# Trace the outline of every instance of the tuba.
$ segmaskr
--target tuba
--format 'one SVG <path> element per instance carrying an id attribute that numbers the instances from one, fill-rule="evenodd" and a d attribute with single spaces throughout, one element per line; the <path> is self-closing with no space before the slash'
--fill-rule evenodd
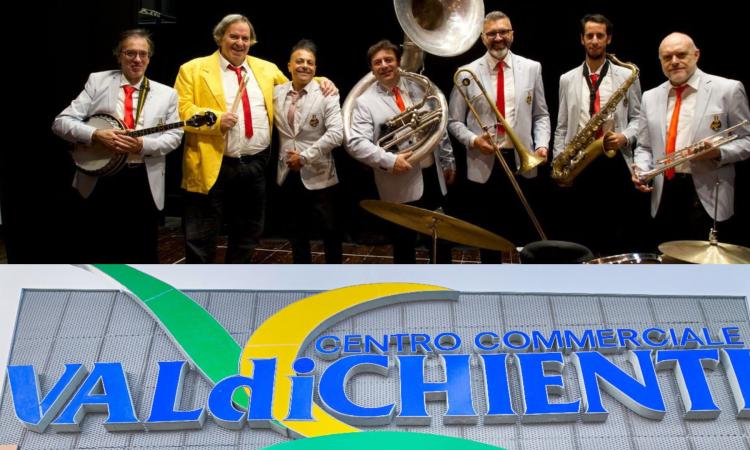
<path id="1" fill-rule="evenodd" d="M 401 60 L 401 76 L 416 82 L 423 88 L 424 96 L 413 105 L 386 123 L 387 133 L 378 140 L 378 145 L 387 149 L 408 140 L 414 142 L 406 148 L 401 148 L 399 152 L 413 151 L 408 162 L 413 164 L 428 156 L 441 139 L 448 122 L 448 109 L 445 97 L 438 87 L 427 78 L 414 72 L 421 72 L 423 67 L 424 51 L 440 56 L 453 56 L 463 53 L 473 45 L 480 33 L 484 14 L 484 6 L 482 0 L 394 0 L 394 8 L 399 22 L 406 35 Z M 344 141 L 349 142 L 353 109 L 356 99 L 376 81 L 373 73 L 368 73 L 355 85 L 347 96 L 342 106 Z"/>
<path id="2" fill-rule="evenodd" d="M 631 74 L 627 79 L 613 94 L 604 107 L 592 117 L 560 154 L 552 162 L 551 176 L 560 186 L 567 187 L 572 185 L 575 178 L 593 161 L 603 153 L 610 158 L 616 156 L 616 150 L 604 150 L 604 137 L 595 139 L 597 130 L 613 115 L 617 106 L 625 97 L 629 88 L 639 76 L 639 70 L 637 66 L 631 63 L 625 63 L 616 58 L 612 53 L 605 56 L 614 64 L 631 69 Z M 609 131 L 607 135 L 614 132 Z"/>

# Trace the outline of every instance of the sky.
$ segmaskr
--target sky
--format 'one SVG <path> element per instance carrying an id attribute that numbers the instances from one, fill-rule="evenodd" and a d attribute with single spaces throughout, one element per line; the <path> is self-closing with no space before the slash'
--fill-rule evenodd
<path id="1" fill-rule="evenodd" d="M 750 298 L 750 266 L 637 265 L 561 266 L 502 265 L 498 266 L 465 265 L 443 266 L 348 265 L 338 266 L 319 265 L 301 266 L 290 265 L 202 266 L 178 265 L 136 265 L 135 267 L 179 289 L 187 290 L 208 289 L 324 290 L 353 285 L 380 282 L 416 282 L 433 284 L 466 292 L 567 293 L 679 295 L 730 295 Z M 119 287 L 97 271 L 69 265 L 0 265 L 0 372 L 4 376 L 22 289 L 115 289 Z"/>

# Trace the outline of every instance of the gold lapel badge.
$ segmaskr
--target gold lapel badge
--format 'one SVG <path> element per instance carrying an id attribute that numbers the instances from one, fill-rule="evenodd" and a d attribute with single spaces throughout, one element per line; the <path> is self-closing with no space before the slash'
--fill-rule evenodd
<path id="1" fill-rule="evenodd" d="M 316 128 L 319 124 L 320 123 L 318 118 L 316 114 L 312 114 L 311 118 L 309 122 L 310 126 L 314 128 Z"/>
<path id="2" fill-rule="evenodd" d="M 526 103 L 529 105 L 533 104 L 532 103 L 532 96 L 530 92 L 527 94 Z"/>
<path id="3" fill-rule="evenodd" d="M 711 122 L 710 126 L 711 130 L 715 132 L 721 129 L 722 125 L 718 115 L 714 115 L 713 121 Z"/>

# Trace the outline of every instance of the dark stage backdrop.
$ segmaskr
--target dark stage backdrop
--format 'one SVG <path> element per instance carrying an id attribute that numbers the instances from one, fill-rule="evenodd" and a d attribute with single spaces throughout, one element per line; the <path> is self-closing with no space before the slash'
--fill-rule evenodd
<path id="1" fill-rule="evenodd" d="M 243 1 L 213 0 L 208 2 L 123 0 L 107 2 L 58 0 L 45 3 L 46 25 L 43 43 L 49 50 L 47 61 L 54 88 L 40 100 L 36 100 L 34 125 L 28 130 L 34 138 L 33 145 L 3 149 L 0 200 L 10 262 L 69 262 L 74 250 L 71 237 L 94 224 L 82 224 L 75 220 L 81 201 L 69 185 L 74 169 L 66 151 L 68 147 L 50 132 L 51 121 L 81 90 L 90 72 L 116 68 L 111 50 L 120 31 L 138 25 L 138 10 L 144 6 L 176 17 L 176 23 L 144 25 L 152 32 L 157 48 L 148 70 L 148 77 L 172 85 L 180 64 L 215 51 L 211 30 L 224 14 L 238 12 L 250 17 L 260 41 L 251 50 L 251 54 L 275 62 L 285 73 L 289 49 L 299 38 L 310 38 L 319 45 L 318 73 L 332 79 L 339 86 L 343 100 L 350 89 L 367 71 L 366 48 L 383 37 L 401 44 L 403 37 L 391 1 Z M 506 2 L 485 0 L 485 10 L 500 9 L 510 16 L 515 32 L 514 52 L 541 62 L 553 130 L 556 123 L 558 76 L 582 62 L 583 54 L 579 39 L 579 20 L 585 13 L 602 12 L 615 23 L 612 51 L 625 61 L 632 61 L 641 68 L 641 85 L 645 91 L 664 81 L 657 55 L 659 41 L 671 31 L 684 31 L 692 36 L 703 53 L 699 65 L 704 71 L 742 81 L 747 87 L 749 75 L 745 58 L 747 20 L 729 5 L 711 2 L 694 8 L 672 2 L 638 1 L 622 2 Z M 485 51 L 479 40 L 469 51 L 457 57 L 447 58 L 427 55 L 425 73 L 448 95 L 456 68 L 477 58 Z M 543 196 L 534 206 L 550 238 L 555 238 L 556 222 L 566 213 L 554 204 L 556 189 L 543 171 Z M 179 181 L 181 148 L 169 155 L 166 213 L 179 216 L 181 212 Z M 366 172 L 338 149 L 343 181 L 367 179 Z M 737 203 L 748 213 L 748 165 L 746 161 L 739 168 Z M 349 198 L 348 230 L 355 238 L 360 235 L 354 198 Z M 272 204 L 268 234 L 277 233 L 276 205 Z M 647 199 L 635 213 L 646 217 Z M 356 187 L 365 195 L 374 188 L 368 184 Z M 459 145 L 455 146 L 460 164 L 463 154 Z"/>

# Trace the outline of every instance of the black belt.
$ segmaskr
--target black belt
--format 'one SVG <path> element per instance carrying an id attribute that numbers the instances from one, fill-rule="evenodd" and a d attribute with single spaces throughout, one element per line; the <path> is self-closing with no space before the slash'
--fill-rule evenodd
<path id="1" fill-rule="evenodd" d="M 234 157 L 225 155 L 222 160 L 227 163 L 242 164 L 247 164 L 259 158 L 264 158 L 267 151 L 269 150 L 265 149 L 260 152 L 252 155 L 242 155 L 238 157 Z"/>

